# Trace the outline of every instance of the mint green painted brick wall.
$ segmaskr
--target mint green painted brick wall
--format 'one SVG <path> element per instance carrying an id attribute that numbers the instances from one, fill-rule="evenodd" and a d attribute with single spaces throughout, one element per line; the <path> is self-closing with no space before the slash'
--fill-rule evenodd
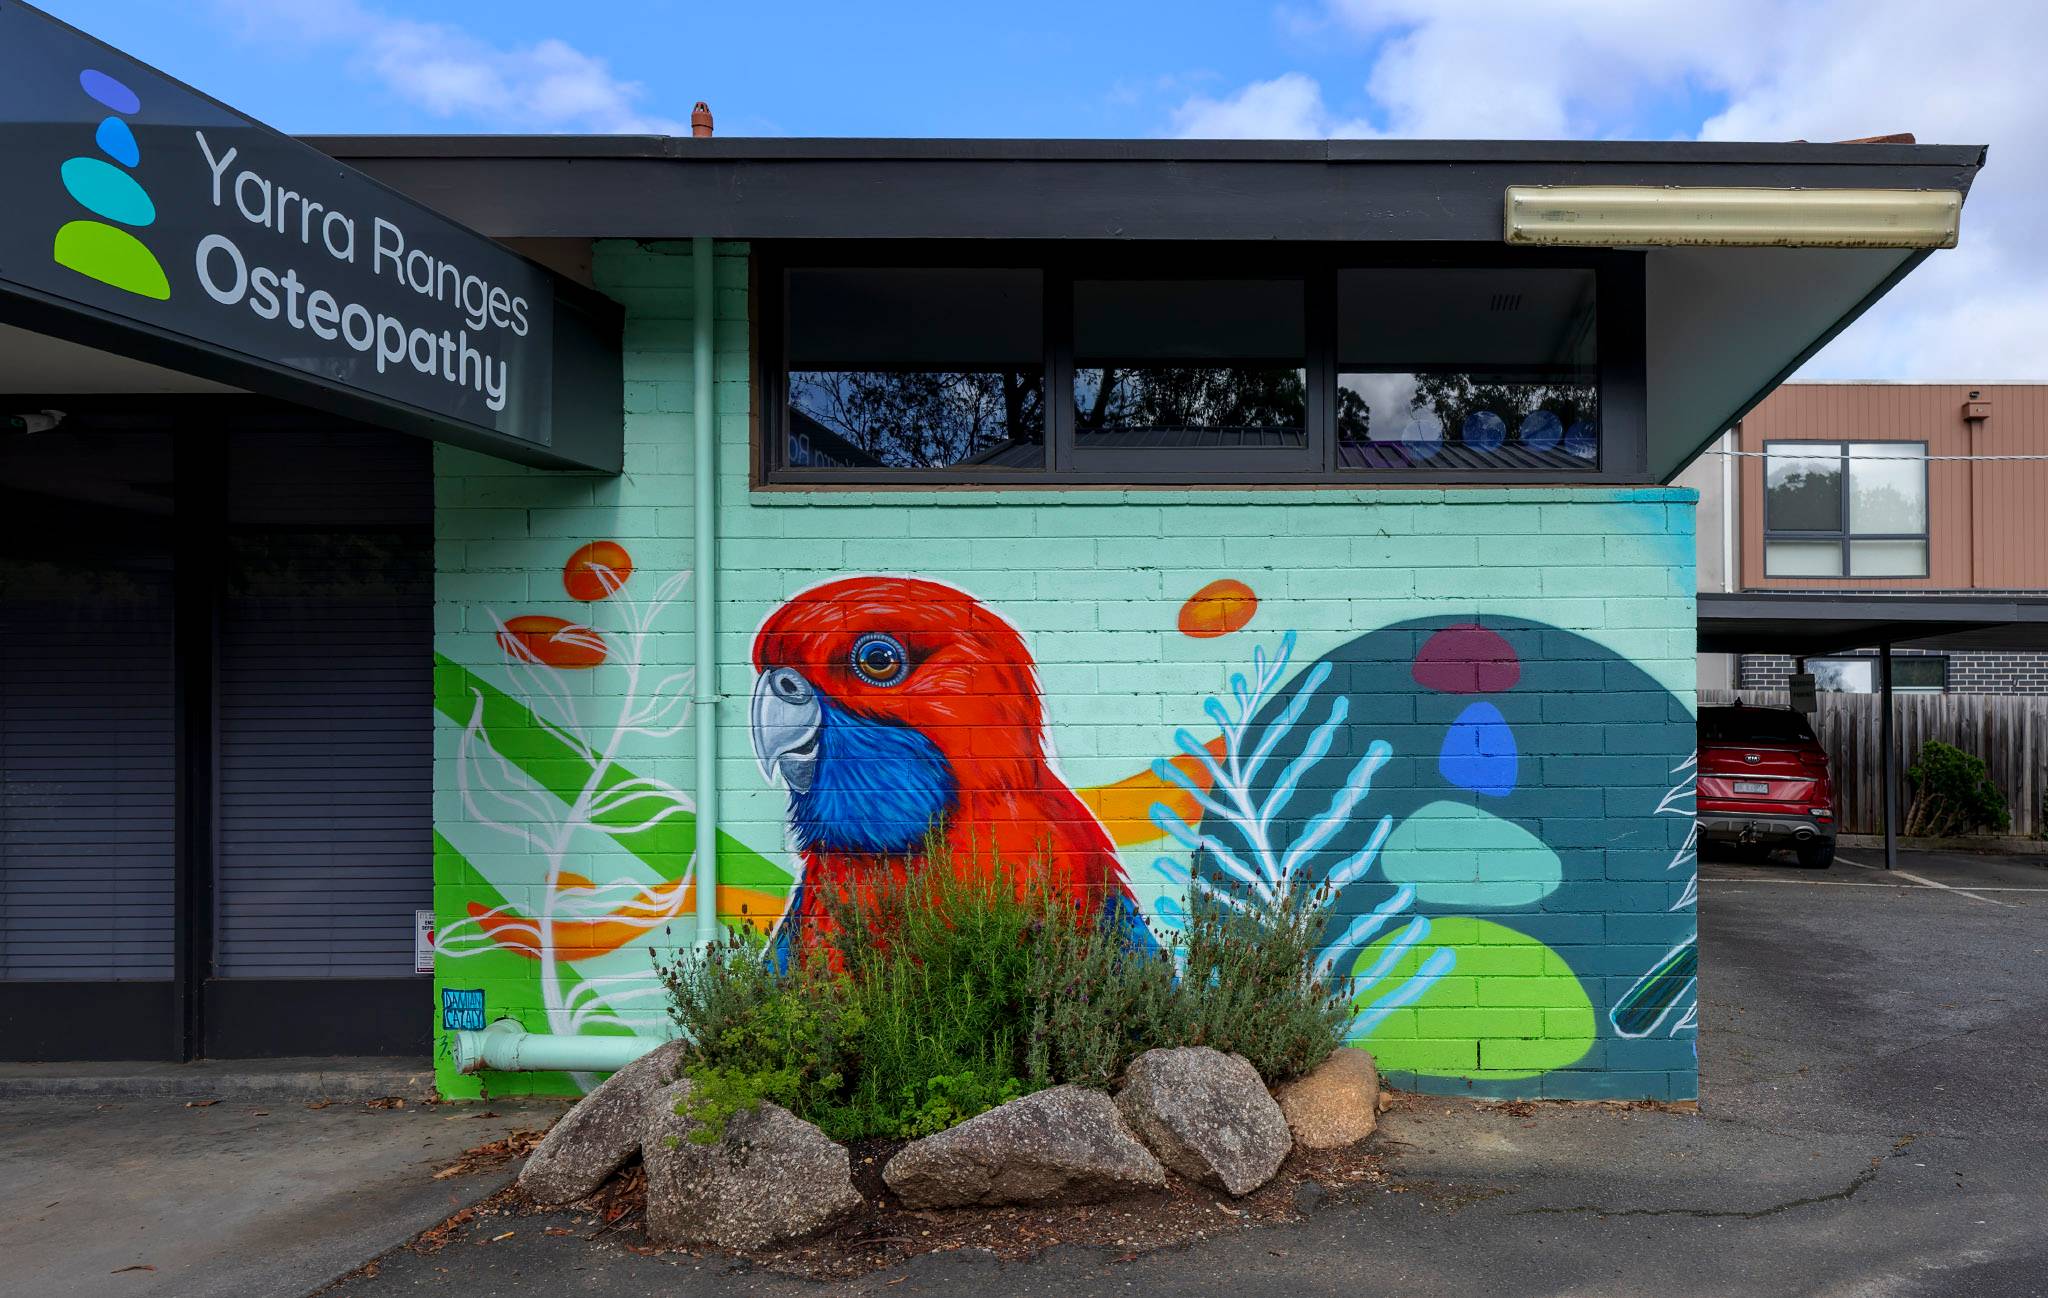
<path id="1" fill-rule="evenodd" d="M 915 574 L 965 588 L 1018 626 L 1037 662 L 1061 772 L 1077 788 L 1112 784 L 1173 753 L 1177 727 L 1213 737 L 1201 703 L 1291 629 L 1304 665 L 1363 633 L 1413 618 L 1482 615 L 1524 619 L 1575 633 L 1645 674 L 1682 712 L 1646 721 L 1601 713 L 1608 687 L 1589 678 L 1582 716 L 1578 733 L 1629 771 L 1680 768 L 1691 749 L 1676 727 L 1693 701 L 1692 493 L 1673 489 L 1566 488 L 793 492 L 751 490 L 747 269 L 744 247 L 720 244 L 717 257 L 718 601 L 722 829 L 785 868 L 783 798 L 756 770 L 746 728 L 752 633 L 791 594 L 831 577 L 861 573 Z M 1621 1041 L 1553 993 L 1576 977 L 1604 1007 L 1693 928 L 1682 830 L 1552 755 L 1524 753 L 1523 777 L 1552 791 L 1559 824 L 1578 817 L 1624 847 L 1574 850 L 1600 872 L 1596 908 L 1472 913 L 1522 927 L 1532 944 L 1471 949 L 1418 1006 L 1390 1014 L 1372 1045 L 1403 1041 L 1397 1083 L 1496 1094 L 1691 1097 L 1695 1084 L 1691 1029 Z M 692 522 L 689 247 L 614 242 L 597 247 L 595 281 L 627 306 L 625 470 L 617 479 L 540 473 L 445 448 L 439 455 L 437 648 L 502 688 L 508 683 L 493 616 L 609 614 L 563 595 L 560 565 L 578 544 L 616 539 L 636 562 L 629 593 L 688 568 Z M 543 904 L 545 854 L 488 825 L 461 793 L 460 724 L 444 716 L 437 732 L 437 821 L 470 865 L 448 869 L 436 888 L 444 924 L 477 903 Z M 490 1009 L 546 1029 L 550 1016 L 533 961 L 496 950 L 474 957 L 441 956 L 438 983 L 469 987 L 468 971 L 493 964 Z M 572 968 L 620 997 L 610 1019 L 630 1030 L 661 1032 L 662 1010 L 643 943 Z M 1250 627 L 1200 641 L 1175 629 L 1181 602 L 1217 576 L 1244 580 L 1262 599 Z M 631 738 L 622 752 L 634 771 L 688 790 L 694 777 L 687 731 L 663 740 Z M 689 669 L 692 584 L 647 638 L 645 672 Z M 1148 906 L 1176 891 L 1149 863 L 1171 844 L 1146 842 L 1121 853 L 1136 892 Z M 597 715 L 616 704 L 620 673 L 601 670 L 567 675 L 575 704 Z M 604 880 L 634 865 L 600 836 L 581 837 L 577 873 Z M 489 1078 L 494 1093 L 534 1087 L 531 1078 Z M 1559 1067 L 1560 1041 L 1597 1037 Z"/>

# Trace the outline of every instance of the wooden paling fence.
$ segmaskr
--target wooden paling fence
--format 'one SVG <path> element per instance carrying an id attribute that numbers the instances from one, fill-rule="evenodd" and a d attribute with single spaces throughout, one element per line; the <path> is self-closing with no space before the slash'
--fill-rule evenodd
<path id="1" fill-rule="evenodd" d="M 2048 797 L 2048 695 L 1898 694 L 1894 696 L 1894 731 L 1900 754 L 1899 823 L 1903 826 L 1911 788 L 1903 772 L 1913 764 L 1924 741 L 1940 740 L 1986 760 L 1992 778 L 2008 800 L 2013 819 L 2007 834 L 2033 837 L 2044 832 L 2043 800 Z M 1880 700 L 1877 694 L 1822 693 L 1812 724 L 1829 757 L 1837 796 L 1837 820 L 1843 833 L 1882 834 Z M 1790 701 L 1785 691 L 1700 690 L 1701 706 L 1735 702 L 1784 706 Z"/>

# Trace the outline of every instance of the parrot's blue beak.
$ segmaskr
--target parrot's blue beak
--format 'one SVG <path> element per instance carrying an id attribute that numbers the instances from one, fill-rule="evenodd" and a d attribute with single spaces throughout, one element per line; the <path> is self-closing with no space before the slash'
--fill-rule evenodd
<path id="1" fill-rule="evenodd" d="M 750 731 L 760 770 L 771 783 L 779 780 L 795 793 L 807 793 L 814 781 L 824 709 L 814 687 L 796 670 L 784 667 L 763 672 L 757 679 L 750 705 Z"/>

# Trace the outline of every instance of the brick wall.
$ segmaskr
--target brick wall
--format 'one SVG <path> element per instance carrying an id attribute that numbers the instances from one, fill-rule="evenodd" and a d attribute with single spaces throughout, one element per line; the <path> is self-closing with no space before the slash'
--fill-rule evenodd
<path id="1" fill-rule="evenodd" d="M 1971 651 L 1949 651 L 1936 655 L 1923 651 L 1895 649 L 1895 658 L 1915 656 L 1943 656 L 1947 658 L 1947 692 L 1967 694 L 2048 694 L 2048 654 L 2015 652 Z M 1746 654 L 1740 656 L 1740 689 L 1784 690 L 1796 664 L 1790 655 Z"/>
<path id="2" fill-rule="evenodd" d="M 918 602 L 973 609 L 1013 629 L 1031 659 L 1056 778 L 1076 792 L 1114 842 L 1129 891 L 1157 931 L 1170 936 L 1195 877 L 1217 868 L 1177 839 L 1215 836 L 1265 885 L 1358 875 L 1342 889 L 1327 957 L 1358 978 L 1356 1034 L 1400 1086 L 1476 1094 L 1688 1098 L 1695 1090 L 1690 772 L 1693 655 L 1692 492 L 1666 489 L 806 492 L 751 491 L 745 251 L 721 244 L 718 267 L 720 910 L 728 923 L 772 923 L 792 885 L 788 794 L 757 769 L 747 720 L 755 630 L 800 593 L 834 578 L 869 582 L 844 634 L 939 635 Z M 439 459 L 438 985 L 541 1030 L 659 1032 L 663 1007 L 648 956 L 690 940 L 693 763 L 671 674 L 689 671 L 692 581 L 659 610 L 654 596 L 688 570 L 691 521 L 689 261 L 686 246 L 602 244 L 595 278 L 628 306 L 626 472 L 617 480 L 537 474 L 453 451 Z M 808 668 L 820 692 L 889 725 L 896 699 L 855 694 L 836 652 Z M 1221 778 L 1182 756 L 1203 801 L 1159 768 L 1187 748 L 1220 754 Z M 1251 818 L 1269 853 L 1212 808 L 1272 805 Z M 485 1078 L 494 1093 L 578 1084 L 531 1076 Z M 1270 736 L 1270 759 L 1242 780 L 1254 749 Z M 934 734 L 951 753 L 979 738 Z"/>

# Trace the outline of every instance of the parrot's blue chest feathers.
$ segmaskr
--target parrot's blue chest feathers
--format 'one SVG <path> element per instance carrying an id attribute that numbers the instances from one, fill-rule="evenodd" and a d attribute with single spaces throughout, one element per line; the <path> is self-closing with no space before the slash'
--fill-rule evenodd
<path id="1" fill-rule="evenodd" d="M 956 808 L 959 787 L 947 759 L 930 739 L 913 727 L 858 716 L 821 699 L 822 715 L 818 737 L 819 752 L 810 789 L 790 794 L 791 826 L 799 846 L 808 851 L 860 855 L 901 855 L 921 850 L 933 823 Z"/>

